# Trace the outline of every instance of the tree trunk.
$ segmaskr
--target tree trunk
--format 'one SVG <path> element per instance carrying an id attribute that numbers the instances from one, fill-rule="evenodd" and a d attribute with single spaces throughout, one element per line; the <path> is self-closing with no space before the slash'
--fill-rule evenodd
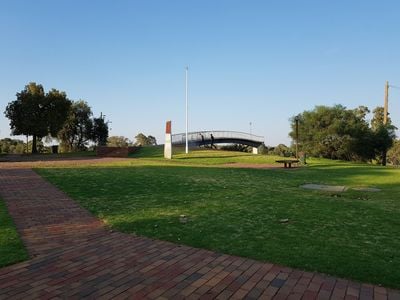
<path id="1" fill-rule="evenodd" d="M 387 160 L 387 152 L 388 151 L 384 150 L 382 152 L 382 166 L 386 166 Z"/>
<path id="2" fill-rule="evenodd" d="M 32 142 L 32 154 L 34 154 L 38 153 L 37 148 L 37 139 L 36 135 L 33 135 Z"/>

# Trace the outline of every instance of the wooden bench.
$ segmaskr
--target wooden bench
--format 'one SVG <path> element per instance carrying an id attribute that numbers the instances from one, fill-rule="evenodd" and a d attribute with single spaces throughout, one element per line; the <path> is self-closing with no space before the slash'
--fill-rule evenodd
<path id="1" fill-rule="evenodd" d="M 293 163 L 297 163 L 300 161 L 296 159 L 285 159 L 283 160 L 276 160 L 277 163 L 282 163 L 284 164 L 284 168 L 291 168 L 291 166 Z"/>

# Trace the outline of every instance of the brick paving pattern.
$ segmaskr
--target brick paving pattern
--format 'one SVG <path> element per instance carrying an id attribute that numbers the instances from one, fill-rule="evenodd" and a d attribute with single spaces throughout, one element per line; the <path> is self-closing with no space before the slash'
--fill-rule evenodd
<path id="1" fill-rule="evenodd" d="M 92 216 L 62 192 L 47 182 L 30 169 L 0 169 L 0 195 L 5 201 L 32 259 L 4 268 L 0 269 L 0 299 L 161 299 L 377 299 L 400 300 L 400 292 L 376 286 L 340 279 L 317 273 L 307 272 L 276 265 L 165 242 L 107 230 L 100 221 Z"/>

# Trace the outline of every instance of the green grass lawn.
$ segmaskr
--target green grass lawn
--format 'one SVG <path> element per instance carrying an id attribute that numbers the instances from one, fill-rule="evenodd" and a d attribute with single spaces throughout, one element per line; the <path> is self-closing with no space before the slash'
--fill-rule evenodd
<path id="1" fill-rule="evenodd" d="M 28 257 L 26 250 L 22 242 L 19 237 L 12 220 L 8 214 L 6 206 L 2 199 L 0 199 L 0 268 L 20 261 L 26 260 Z"/>
<path id="2" fill-rule="evenodd" d="M 239 163 L 264 164 L 275 164 L 275 160 L 282 159 L 282 157 L 270 155 L 254 155 L 250 153 L 204 149 L 200 150 L 191 151 L 186 155 L 184 147 L 174 147 L 173 160 L 170 161 L 171 164 L 178 164 L 182 165 L 184 164 L 213 165 Z M 135 158 L 139 158 L 144 160 L 161 161 L 165 163 L 169 161 L 163 158 L 163 145 L 155 146 L 142 147 L 137 150 L 137 152 L 130 154 L 130 157 Z"/>
<path id="3" fill-rule="evenodd" d="M 274 157 L 244 155 L 240 153 L 215 151 L 199 151 L 187 156 L 180 154 L 170 162 L 161 161 L 155 153 L 152 160 L 144 155 L 123 165 L 102 167 L 38 169 L 39 174 L 58 186 L 86 208 L 117 230 L 146 236 L 299 268 L 396 288 L 400 288 L 400 206 L 398 196 L 400 192 L 400 170 L 367 165 L 311 159 L 307 167 L 290 170 L 280 169 L 248 169 L 226 168 L 216 165 L 229 162 L 262 163 L 274 162 Z M 302 183 L 321 183 L 353 187 L 370 186 L 381 188 L 381 192 L 369 193 L 349 190 L 341 195 L 300 189 Z M 179 217 L 184 213 L 190 220 L 185 224 L 179 223 Z M 202 159 L 206 166 L 199 166 Z M 281 219 L 289 219 L 282 224 Z"/>

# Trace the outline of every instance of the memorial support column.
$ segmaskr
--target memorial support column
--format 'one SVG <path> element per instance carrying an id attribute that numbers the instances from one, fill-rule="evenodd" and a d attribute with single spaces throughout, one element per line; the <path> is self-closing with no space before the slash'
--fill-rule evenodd
<path id="1" fill-rule="evenodd" d="M 171 127 L 171 121 L 167 121 L 166 124 L 165 145 L 164 143 L 164 158 L 168 159 L 172 159 L 172 146 Z"/>

